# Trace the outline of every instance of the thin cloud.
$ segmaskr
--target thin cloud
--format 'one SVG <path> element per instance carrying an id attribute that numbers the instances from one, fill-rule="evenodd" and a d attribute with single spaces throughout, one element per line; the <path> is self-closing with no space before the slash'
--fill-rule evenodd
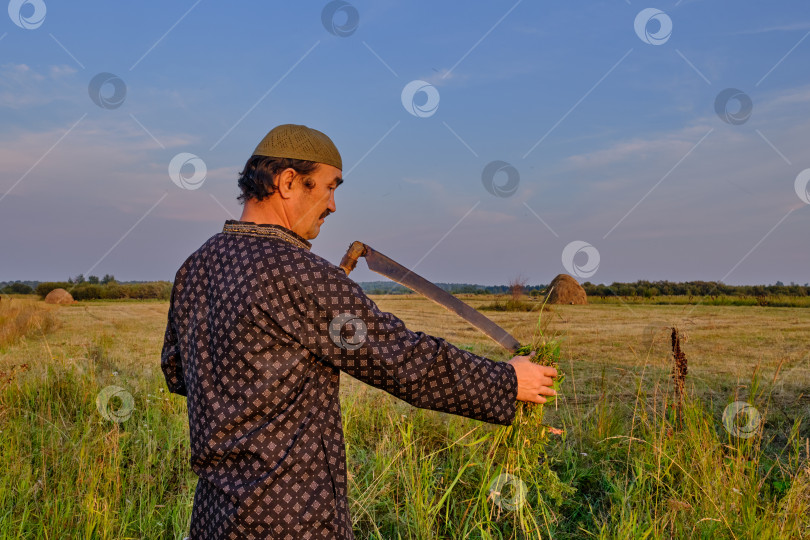
<path id="1" fill-rule="evenodd" d="M 460 75 L 457 71 L 450 72 L 448 68 L 443 68 L 440 70 L 434 68 L 433 72 L 420 79 L 434 86 L 446 86 L 452 83 L 457 84 L 465 81 L 468 77 L 465 75 Z"/>
<path id="2" fill-rule="evenodd" d="M 810 21 L 798 22 L 781 25 L 771 26 L 762 28 L 745 30 L 734 33 L 733 35 L 746 35 L 759 34 L 771 32 L 790 32 L 806 30 L 810 30 Z"/>
<path id="3" fill-rule="evenodd" d="M 449 201 L 451 196 L 448 192 L 446 187 L 438 181 L 420 178 L 409 178 L 407 177 L 402 179 L 403 182 L 413 185 L 420 186 L 426 190 L 435 198 L 439 200 L 439 202 L 444 202 Z"/>

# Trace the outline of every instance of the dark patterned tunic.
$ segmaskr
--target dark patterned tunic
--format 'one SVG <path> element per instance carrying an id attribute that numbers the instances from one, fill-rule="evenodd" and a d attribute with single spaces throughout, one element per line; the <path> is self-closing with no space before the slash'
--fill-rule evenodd
<path id="1" fill-rule="evenodd" d="M 398 317 L 380 310 L 340 268 L 310 252 L 311 243 L 284 227 L 228 220 L 222 232 L 213 236 L 186 260 L 176 275 L 171 298 L 161 364 L 170 391 L 187 397 L 191 450 L 191 467 L 198 476 L 189 535 L 192 540 L 245 539 L 353 538 L 348 507 L 346 461 L 338 391 L 341 370 L 418 407 L 447 412 L 492 423 L 510 424 L 514 418 L 517 389 L 516 375 L 510 364 L 492 361 L 460 349 L 439 338 L 408 330 Z"/>

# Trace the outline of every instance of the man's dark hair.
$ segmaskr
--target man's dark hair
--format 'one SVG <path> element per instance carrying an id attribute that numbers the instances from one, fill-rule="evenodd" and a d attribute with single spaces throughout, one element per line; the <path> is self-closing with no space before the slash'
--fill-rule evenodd
<path id="1" fill-rule="evenodd" d="M 277 188 L 275 177 L 287 168 L 291 168 L 304 177 L 302 181 L 305 187 L 312 189 L 316 185 L 308 175 L 315 171 L 319 163 L 310 161 L 287 158 L 281 158 L 253 155 L 247 162 L 244 168 L 239 174 L 238 184 L 241 190 L 241 195 L 236 199 L 243 203 L 250 199 L 261 201 L 276 192 Z"/>

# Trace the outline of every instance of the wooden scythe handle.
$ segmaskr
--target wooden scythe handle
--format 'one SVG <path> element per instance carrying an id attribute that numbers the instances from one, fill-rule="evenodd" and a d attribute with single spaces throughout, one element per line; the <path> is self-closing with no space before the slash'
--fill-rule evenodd
<path id="1" fill-rule="evenodd" d="M 358 258 L 366 254 L 366 245 L 358 241 L 354 241 L 349 247 L 346 253 L 343 257 L 339 266 L 342 268 L 347 275 L 355 268 Z"/>

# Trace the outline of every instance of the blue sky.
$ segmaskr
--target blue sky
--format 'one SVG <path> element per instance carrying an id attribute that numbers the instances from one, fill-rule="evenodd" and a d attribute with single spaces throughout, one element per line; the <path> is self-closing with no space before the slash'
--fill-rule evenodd
<path id="1" fill-rule="evenodd" d="M 312 250 L 336 264 L 352 240 L 363 241 L 433 281 L 502 284 L 519 275 L 534 283 L 546 283 L 562 271 L 595 283 L 641 279 L 718 280 L 733 283 L 810 282 L 808 187 L 802 172 L 810 167 L 810 9 L 801 1 L 764 4 L 686 0 L 655 3 L 498 1 L 464 4 L 425 2 L 243 2 L 237 6 L 213 2 L 65 3 L 13 0 L 0 26 L 0 279 L 56 280 L 79 274 L 113 274 L 121 280 L 171 279 L 183 260 L 230 218 L 239 218 L 237 174 L 264 133 L 280 123 L 302 123 L 328 133 L 343 153 L 345 182 L 336 192 L 337 212 L 328 218 Z M 194 154 L 206 165 L 204 180 L 187 189 L 173 182 L 167 168 L 178 153 Z M 127 95 L 115 96 L 112 82 L 96 87 L 94 103 L 91 81 L 100 73 L 110 73 Z M 435 108 L 424 91 L 403 99 L 403 89 L 414 80 L 439 100 Z M 488 163 L 503 161 L 487 191 L 482 175 Z M 379 279 L 361 263 L 351 277 L 357 280 Z M 718 96 L 732 87 L 737 97 L 718 105 Z M 330 7 L 336 12 L 328 29 L 322 13 Z M 186 164 L 179 176 L 189 179 L 197 170 Z"/>

